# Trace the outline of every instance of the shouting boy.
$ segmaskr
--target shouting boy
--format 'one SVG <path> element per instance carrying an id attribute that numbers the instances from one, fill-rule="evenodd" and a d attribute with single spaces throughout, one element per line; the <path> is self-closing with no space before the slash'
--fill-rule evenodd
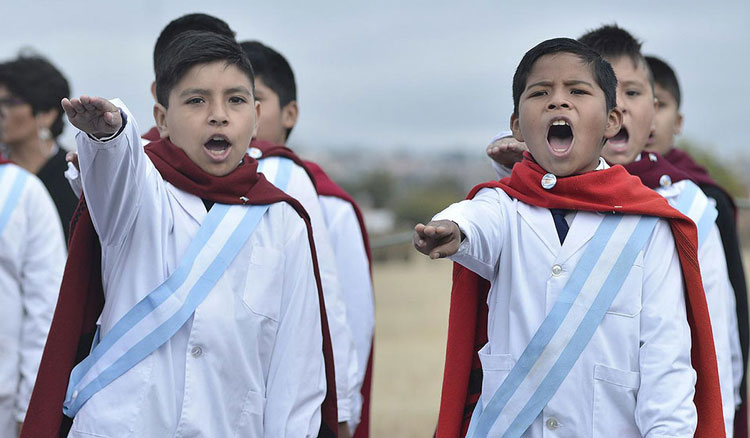
<path id="1" fill-rule="evenodd" d="M 620 130 L 622 117 L 615 100 L 617 80 L 611 67 L 593 49 L 571 39 L 552 39 L 533 47 L 522 59 L 513 78 L 514 112 L 510 120 L 515 138 L 527 144 L 530 154 L 514 167 L 511 177 L 476 187 L 468 200 L 450 206 L 426 225 L 415 226 L 414 247 L 433 258 L 450 256 L 456 263 L 444 381 L 437 437 L 460 437 L 467 427 L 469 437 L 504 436 L 542 437 L 550 430 L 565 436 L 723 436 L 719 387 L 708 313 L 697 263 L 695 225 L 618 166 L 610 168 L 600 155 L 604 142 Z"/>
<path id="2" fill-rule="evenodd" d="M 72 234 L 71 262 L 67 265 L 60 298 L 23 436 L 59 436 L 69 427 L 60 414 L 73 418 L 69 437 L 246 436 L 335 436 L 335 400 L 331 386 L 330 346 L 310 227 L 304 209 L 256 173 L 257 164 L 244 153 L 256 130 L 259 108 L 253 96 L 253 73 L 249 62 L 233 39 L 207 32 L 185 32 L 170 44 L 157 68 L 155 118 L 162 138 L 142 149 L 136 123 L 126 110 L 98 97 L 62 100 L 69 119 L 81 132 L 76 136 L 85 205 Z M 84 339 L 96 321 L 97 328 L 88 356 L 77 364 L 76 350 L 86 350 Z"/>

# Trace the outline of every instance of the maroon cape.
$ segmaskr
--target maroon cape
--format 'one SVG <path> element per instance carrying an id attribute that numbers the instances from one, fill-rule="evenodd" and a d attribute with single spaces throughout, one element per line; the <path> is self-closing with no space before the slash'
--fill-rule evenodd
<path id="1" fill-rule="evenodd" d="M 710 322 L 697 259 L 697 232 L 693 222 L 669 206 L 665 199 L 652 190 L 644 187 L 636 177 L 629 175 L 623 167 L 615 166 L 609 169 L 558 179 L 554 188 L 545 191 L 539 183 L 546 172 L 526 153 L 524 160 L 514 166 L 511 177 L 477 186 L 469 193 L 468 198 L 473 198 L 480 189 L 490 187 L 500 188 L 510 196 L 528 204 L 541 207 L 657 216 L 669 220 L 684 277 L 688 321 L 691 328 L 692 347 L 691 352 L 692 364 L 697 373 L 696 391 L 694 399 L 698 414 L 698 425 L 695 438 L 725 437 L 720 391 Z M 458 264 L 454 264 L 447 347 L 441 402 L 436 437 L 441 438 L 465 437 L 472 412 L 481 392 L 481 366 L 477 352 L 487 341 L 487 325 L 488 309 L 486 303 L 490 283 Z"/>
<path id="2" fill-rule="evenodd" d="M 644 151 L 640 155 L 640 160 L 631 162 L 623 167 L 632 175 L 637 176 L 643 184 L 652 189 L 658 188 L 662 186 L 661 181 L 664 175 L 668 176 L 672 184 L 684 180 L 693 180 L 688 173 L 674 165 L 657 153 Z"/>
<path id="3" fill-rule="evenodd" d="M 60 294 L 21 436 L 27 438 L 66 436 L 73 420 L 63 416 L 62 409 L 70 373 L 74 366 L 87 356 L 95 329 L 95 325 L 104 303 L 101 276 L 101 253 L 98 239 L 83 197 L 72 220 L 68 262 L 65 268 Z M 318 289 L 323 337 L 323 351 L 326 365 L 327 393 L 322 408 L 321 437 L 335 437 L 337 433 L 336 393 L 331 344 L 311 228 L 307 214 L 297 201 L 284 194 L 256 172 L 258 163 L 246 156 L 238 168 L 224 177 L 216 177 L 206 174 L 185 155 L 183 151 L 170 143 L 167 138 L 150 144 L 144 149 L 164 179 L 182 190 L 212 201 L 227 204 L 247 204 L 260 205 L 281 202 L 289 203 L 306 222 Z"/>
<path id="4" fill-rule="evenodd" d="M 689 154 L 682 150 L 675 148 L 673 148 L 663 156 L 664 158 L 676 167 L 687 173 L 692 181 L 699 185 L 710 185 L 722 191 L 732 203 L 732 207 L 736 210 L 736 207 L 733 202 L 733 197 L 713 179 L 705 168 L 693 160 L 693 159 Z"/>

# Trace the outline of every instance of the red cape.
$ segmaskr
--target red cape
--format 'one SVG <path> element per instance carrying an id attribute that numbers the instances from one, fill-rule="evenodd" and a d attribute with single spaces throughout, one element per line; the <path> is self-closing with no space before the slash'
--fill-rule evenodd
<path id="1" fill-rule="evenodd" d="M 71 369 L 88 355 L 97 320 L 103 308 L 104 298 L 102 287 L 99 239 L 95 232 L 83 196 L 72 221 L 68 261 L 66 265 L 58 301 L 22 432 L 22 438 L 66 436 L 73 420 L 63 416 L 62 409 Z M 318 289 L 323 335 L 323 351 L 326 365 L 327 393 L 322 408 L 321 437 L 335 437 L 337 433 L 337 416 L 335 383 L 330 338 L 311 229 L 307 214 L 297 201 L 283 193 L 257 173 L 257 162 L 246 156 L 240 166 L 230 174 L 223 177 L 210 176 L 197 167 L 181 150 L 170 143 L 167 138 L 147 145 L 145 151 L 164 179 L 182 190 L 215 202 L 230 204 L 246 203 L 256 205 L 285 202 L 291 205 L 306 222 Z M 248 198 L 245 203 L 241 197 Z"/>
<path id="2" fill-rule="evenodd" d="M 369 239 L 366 229 L 363 216 L 354 199 L 331 179 L 318 164 L 310 161 L 304 161 L 305 166 L 312 173 L 317 189 L 318 196 L 329 196 L 338 198 L 350 203 L 354 210 L 360 227 L 363 241 L 370 266 L 370 271 L 372 274 L 372 260 Z M 352 438 L 368 438 L 370 429 L 370 408 L 372 377 L 373 357 L 374 347 L 370 351 L 365 375 L 361 391 L 363 402 L 362 410 L 359 424 Z M 372 345 L 374 346 L 374 338 Z"/>
<path id="3" fill-rule="evenodd" d="M 553 190 L 544 190 L 539 183 L 546 172 L 526 154 L 525 159 L 514 167 L 511 177 L 477 186 L 469 193 L 468 198 L 473 198 L 478 191 L 487 187 L 500 188 L 510 196 L 528 204 L 541 207 L 657 216 L 669 220 L 684 277 L 688 321 L 691 328 L 692 347 L 691 352 L 692 364 L 697 373 L 696 391 L 694 399 L 698 414 L 698 426 L 694 437 L 701 438 L 725 437 L 717 367 L 709 316 L 697 259 L 697 232 L 693 222 L 669 206 L 664 198 L 641 184 L 637 177 L 632 176 L 621 166 L 565 178 L 558 178 Z M 481 390 L 481 367 L 477 352 L 487 341 L 487 295 L 490 283 L 460 265 L 454 264 L 447 347 L 440 411 L 436 436 L 442 438 L 465 436 L 474 406 L 478 400 Z"/>

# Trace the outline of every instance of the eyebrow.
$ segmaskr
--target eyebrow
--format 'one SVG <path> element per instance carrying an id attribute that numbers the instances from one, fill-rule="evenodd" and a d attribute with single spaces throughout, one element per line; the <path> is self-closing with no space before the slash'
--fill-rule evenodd
<path id="1" fill-rule="evenodd" d="M 628 81 L 624 81 L 618 84 L 618 85 L 627 86 L 634 86 L 632 85 L 641 86 L 645 86 L 645 84 L 643 82 L 634 80 L 630 80 Z"/>
<path id="2" fill-rule="evenodd" d="M 207 95 L 212 93 L 208 89 L 196 88 L 191 88 L 184 90 L 180 93 L 180 97 L 184 97 L 192 94 Z M 224 94 L 231 94 L 240 93 L 248 95 L 251 95 L 251 92 L 246 87 L 242 86 L 237 86 L 224 90 Z"/>
<path id="3" fill-rule="evenodd" d="M 563 85 L 568 86 L 575 85 L 579 85 L 583 84 L 593 88 L 593 86 L 590 82 L 582 80 L 569 80 L 563 82 Z M 541 81 L 534 83 L 527 86 L 526 89 L 536 86 L 551 86 L 553 85 L 552 81 Z"/>

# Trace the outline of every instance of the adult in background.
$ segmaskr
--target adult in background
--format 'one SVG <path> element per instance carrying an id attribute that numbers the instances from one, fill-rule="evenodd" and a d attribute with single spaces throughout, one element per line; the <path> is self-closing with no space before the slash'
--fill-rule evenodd
<path id="1" fill-rule="evenodd" d="M 62 99 L 69 96 L 69 87 L 68 82 L 58 69 L 45 59 L 39 56 L 21 55 L 17 58 L 0 64 L 0 110 L 4 116 L 0 120 L 0 142 L 5 156 L 16 164 L 39 177 L 54 201 L 67 241 L 69 224 L 78 201 L 63 175 L 67 167 L 65 156 L 66 152 L 59 144 L 57 140 L 63 130 L 64 125 L 60 103 Z"/>

